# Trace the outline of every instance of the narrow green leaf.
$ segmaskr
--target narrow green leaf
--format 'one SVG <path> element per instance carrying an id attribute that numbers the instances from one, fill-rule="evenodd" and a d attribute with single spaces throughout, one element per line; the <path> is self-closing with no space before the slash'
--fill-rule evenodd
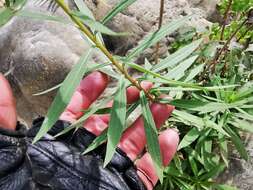
<path id="1" fill-rule="evenodd" d="M 94 21 L 96 21 L 96 20 L 92 12 L 88 7 L 85 2 L 86 1 L 80 0 L 74 0 L 75 3 L 79 10 L 82 14 L 86 15 Z M 103 38 L 101 34 L 102 33 L 95 33 L 98 39 L 101 43 L 104 43 Z M 95 32 L 94 29 L 93 32 Z"/>
<path id="2" fill-rule="evenodd" d="M 200 133 L 198 129 L 196 128 L 192 128 L 183 138 L 180 143 L 178 147 L 178 151 L 179 150 L 191 144 L 192 143 L 199 137 Z"/>
<path id="3" fill-rule="evenodd" d="M 184 148 L 184 151 L 188 152 L 186 153 L 190 155 L 196 160 L 203 165 L 204 165 L 204 161 L 200 156 L 198 152 L 192 148 L 190 147 L 192 146 L 188 146 Z M 202 132 L 201 134 L 203 134 Z"/>
<path id="4" fill-rule="evenodd" d="M 141 53 L 146 49 L 151 46 L 155 44 L 167 35 L 171 34 L 185 24 L 185 22 L 189 20 L 190 16 L 188 16 L 175 20 L 168 24 L 163 26 L 159 31 L 152 33 L 145 37 L 140 43 L 140 44 L 131 51 L 130 54 L 127 55 L 126 60 L 129 61 L 133 58 Z"/>
<path id="5" fill-rule="evenodd" d="M 107 134 L 108 130 L 106 129 L 102 134 L 94 139 L 94 140 L 85 151 L 84 154 L 85 154 L 97 148 L 97 147 L 105 142 L 106 142 L 107 138 Z M 128 108 L 126 114 L 126 118 L 128 118 L 128 117 L 138 106 L 140 104 L 139 101 L 137 101 Z M 127 126 L 123 129 L 126 130 Z"/>
<path id="6" fill-rule="evenodd" d="M 223 134 L 227 136 L 229 136 L 228 134 L 223 128 L 212 121 L 208 119 L 202 118 L 194 115 L 187 112 L 176 110 L 174 110 L 172 114 L 174 116 L 178 117 L 183 123 L 188 122 L 190 123 L 186 123 L 195 126 L 199 129 L 203 129 L 205 127 L 209 127 L 214 129 Z"/>
<path id="7" fill-rule="evenodd" d="M 236 100 L 240 99 L 244 97 L 246 97 L 253 94 L 253 82 L 249 82 L 247 83 L 242 87 L 238 90 L 238 92 L 234 97 L 233 99 Z"/>
<path id="8" fill-rule="evenodd" d="M 61 83 L 48 89 L 31 95 L 36 96 L 38 96 L 46 94 L 55 90 L 59 88 L 61 88 L 59 87 L 63 84 Z M 88 67 L 88 69 L 86 73 L 87 73 L 91 72 L 95 70 L 99 70 L 109 65 L 107 64 L 94 64 L 96 63 L 92 64 L 92 66 Z"/>
<path id="9" fill-rule="evenodd" d="M 224 172 L 225 166 L 224 164 L 220 164 L 220 165 L 215 166 L 217 167 L 212 167 L 212 170 L 211 170 L 207 173 L 199 177 L 200 180 L 209 180 L 211 178 L 217 177 L 223 170 Z"/>
<path id="10" fill-rule="evenodd" d="M 56 135 L 53 137 L 58 137 L 76 128 L 76 129 L 82 127 L 83 122 L 87 120 L 88 118 L 94 114 L 100 109 L 106 106 L 108 103 L 108 102 L 113 98 L 109 97 L 105 99 L 98 104 L 97 105 L 93 105 L 92 107 L 87 110 L 86 109 L 84 115 L 75 122 L 71 124 L 68 128 L 66 128 L 60 132 Z"/>
<path id="11" fill-rule="evenodd" d="M 7 23 L 15 14 L 10 8 L 3 8 L 1 9 L 0 10 L 0 26 L 1 26 Z"/>
<path id="12" fill-rule="evenodd" d="M 103 131 L 102 134 L 101 134 L 93 140 L 93 141 L 89 146 L 84 152 L 83 154 L 87 154 L 87 153 L 92 151 L 102 144 L 106 142 L 107 138 L 108 129 L 107 131 L 107 129 Z"/>
<path id="13" fill-rule="evenodd" d="M 158 64 L 154 66 L 152 70 L 156 72 L 157 72 L 169 67 L 171 68 L 176 65 L 180 62 L 187 58 L 189 56 L 198 48 L 202 41 L 202 39 L 198 39 L 200 40 L 195 41 L 188 45 L 184 47 L 179 49 L 179 50 L 174 53 L 170 55 L 164 59 Z"/>
<path id="14" fill-rule="evenodd" d="M 80 59 L 79 61 L 73 68 L 67 76 L 61 86 L 52 104 L 49 109 L 47 114 L 41 127 L 39 131 L 35 137 L 33 141 L 34 144 L 36 142 L 45 135 L 55 123 L 58 119 L 61 114 L 64 110 L 69 102 L 77 86 L 78 86 L 88 67 L 87 66 L 92 50 L 90 50 L 84 54 Z"/>
<path id="15" fill-rule="evenodd" d="M 187 158 L 189 158 L 189 162 L 191 167 L 194 174 L 194 176 L 198 176 L 198 169 L 197 164 L 192 155 L 188 155 L 190 156 Z"/>
<path id="16" fill-rule="evenodd" d="M 145 132 L 147 140 L 147 147 L 153 161 L 155 168 L 156 168 L 156 172 L 162 184 L 163 180 L 163 168 L 161 159 L 161 155 L 160 148 L 158 140 L 158 134 L 152 114 L 150 110 L 148 102 L 143 91 L 142 90 L 140 94 L 140 98 L 141 104 L 143 117 L 144 123 Z"/>
<path id="17" fill-rule="evenodd" d="M 205 104 L 207 105 L 202 105 L 198 107 L 192 108 L 189 109 L 200 112 L 200 114 L 208 113 L 216 111 L 221 112 L 223 112 L 228 109 L 233 108 L 233 105 L 226 104 L 226 103 L 211 102 L 209 103 Z"/>
<path id="18" fill-rule="evenodd" d="M 246 120 L 239 119 L 235 117 L 234 118 L 233 116 L 232 121 L 227 122 L 229 123 L 236 127 L 240 129 L 248 132 L 253 133 L 253 126 L 252 122 L 244 121 Z"/>
<path id="19" fill-rule="evenodd" d="M 237 188 L 232 186 L 226 185 L 215 184 L 214 186 L 218 189 L 216 190 L 239 190 Z"/>
<path id="20" fill-rule="evenodd" d="M 198 54 L 197 56 L 193 56 L 185 60 L 181 63 L 179 64 L 168 72 L 165 76 L 166 77 L 169 79 L 173 79 L 178 80 L 182 78 L 184 75 L 185 77 L 185 71 L 195 62 L 198 57 Z"/>
<path id="21" fill-rule="evenodd" d="M 124 63 L 131 67 L 141 72 L 150 74 L 154 76 L 163 80 L 161 83 L 165 83 L 173 85 L 177 85 L 185 87 L 195 88 L 197 89 L 206 90 L 205 87 L 202 87 L 196 84 L 183 82 L 169 79 L 165 78 L 167 77 L 162 76 L 159 74 L 152 71 L 148 70 L 141 66 L 137 64 L 133 63 L 126 62 Z"/>
<path id="22" fill-rule="evenodd" d="M 106 24 L 109 21 L 119 13 L 135 2 L 137 0 L 121 0 L 109 13 L 105 16 L 101 22 L 102 24 Z"/>
<path id="23" fill-rule="evenodd" d="M 18 16 L 22 17 L 26 17 L 34 19 L 43 20 L 54 21 L 59 22 L 65 24 L 71 24 L 71 22 L 67 20 L 66 20 L 62 17 L 58 16 L 45 14 L 37 12 L 33 12 L 26 10 L 22 10 L 18 12 L 17 15 Z"/>
<path id="24" fill-rule="evenodd" d="M 126 118 L 128 118 L 132 112 L 134 112 L 135 109 L 140 105 L 140 101 L 138 101 L 130 105 L 128 109 L 127 108 Z"/>
<path id="25" fill-rule="evenodd" d="M 197 66 L 191 70 L 190 70 L 189 74 L 184 81 L 187 82 L 191 81 L 193 79 L 199 74 L 203 71 L 205 64 L 201 64 Z"/>
<path id="26" fill-rule="evenodd" d="M 241 157 L 247 161 L 249 157 L 248 158 L 248 154 L 242 141 L 240 137 L 228 126 L 226 126 L 226 130 L 231 137 L 231 139 L 236 148 L 239 153 Z"/>
<path id="27" fill-rule="evenodd" d="M 104 25 L 99 22 L 94 20 L 88 16 L 84 14 L 83 14 L 80 12 L 74 11 L 72 14 L 77 17 L 85 24 L 93 30 L 101 33 L 104 34 L 115 36 L 120 36 L 127 35 L 127 33 L 118 33 L 113 31 Z"/>
<path id="28" fill-rule="evenodd" d="M 209 86 L 197 88 L 181 87 L 163 87 L 153 88 L 152 91 L 171 92 L 169 91 L 204 91 L 221 91 L 219 90 L 229 88 L 234 87 L 238 85 L 228 85 L 226 86 L 215 86 L 209 87 Z M 190 83 L 177 81 L 176 82 L 182 83 L 177 85 L 180 85 L 186 86 L 193 85 L 194 85 L 194 83 Z M 162 83 L 163 81 L 155 79 L 147 79 L 150 81 L 156 83 Z M 172 80 L 172 82 L 170 84 L 174 84 L 174 80 Z M 211 97 L 207 97 L 210 98 L 211 100 Z M 233 106 L 235 107 L 234 104 Z M 169 81 L 168 83 L 169 85 Z M 205 97 L 204 95 L 203 97 Z M 216 100 L 217 102 L 217 99 Z"/>
<path id="29" fill-rule="evenodd" d="M 126 96 L 126 90 L 125 79 L 122 75 L 119 82 L 119 86 L 115 96 L 110 117 L 109 127 L 108 130 L 108 135 L 107 133 L 108 139 L 106 153 L 104 164 L 105 167 L 108 163 L 109 163 L 113 156 L 116 148 L 120 140 L 122 134 L 125 127 L 126 121 L 126 107 L 127 103 Z"/>
<path id="30" fill-rule="evenodd" d="M 175 180 L 175 182 L 180 190 L 192 190 L 192 188 L 188 183 L 184 181 L 179 178 L 174 178 Z"/>
<path id="31" fill-rule="evenodd" d="M 95 18 L 92 12 L 87 6 L 83 0 L 74 0 L 74 1 L 80 12 L 86 15 L 94 20 L 95 20 Z"/>
<path id="32" fill-rule="evenodd" d="M 9 6 L 7 7 L 0 8 L 0 26 L 4 25 L 5 24 L 12 19 L 13 16 L 15 16 L 17 12 L 21 10 L 21 9 L 25 4 L 27 0 L 16 0 L 14 4 L 9 4 Z"/>
<path id="33" fill-rule="evenodd" d="M 253 121 L 253 114 L 250 114 L 242 109 L 238 108 L 235 108 L 241 113 L 234 113 L 234 114 L 236 117 L 241 118 L 247 120 Z"/>
<path id="34" fill-rule="evenodd" d="M 176 100 L 172 100 L 168 103 L 172 105 L 173 105 L 178 108 L 190 109 L 193 108 L 200 106 L 203 106 L 207 104 L 207 102 L 203 102 L 199 100 L 193 99 L 189 100 L 185 99 L 174 99 Z"/>
<path id="35" fill-rule="evenodd" d="M 94 114 L 100 109 L 106 106 L 111 99 L 112 101 L 112 97 L 107 97 L 98 104 L 96 105 L 94 105 L 87 110 L 85 110 L 85 114 L 81 117 L 75 122 L 71 124 L 71 126 L 76 127 L 80 125 L 81 124 L 92 115 Z M 114 94 L 113 92 L 112 94 Z"/>

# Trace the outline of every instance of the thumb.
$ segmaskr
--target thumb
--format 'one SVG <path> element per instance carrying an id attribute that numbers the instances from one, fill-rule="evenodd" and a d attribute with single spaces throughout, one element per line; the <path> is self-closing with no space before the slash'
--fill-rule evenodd
<path id="1" fill-rule="evenodd" d="M 8 82 L 4 76 L 0 73 L 0 127 L 11 130 L 15 130 L 16 126 L 17 118 L 16 107 L 15 100 L 12 93 L 11 88 Z"/>

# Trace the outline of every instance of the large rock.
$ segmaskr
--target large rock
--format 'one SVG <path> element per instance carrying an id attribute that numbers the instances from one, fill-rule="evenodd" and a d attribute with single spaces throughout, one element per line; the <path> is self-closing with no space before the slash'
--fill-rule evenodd
<path id="1" fill-rule="evenodd" d="M 81 54 L 87 50 L 90 46 L 83 39 L 79 32 L 75 27 L 54 22 L 37 20 L 33 20 L 29 18 L 17 17 L 0 29 L 0 71 L 3 73 L 13 69 L 8 77 L 15 91 L 15 95 L 17 99 L 18 110 L 22 118 L 29 122 L 38 114 L 44 115 L 56 92 L 52 92 L 42 96 L 33 96 L 33 94 L 50 88 L 60 83 L 72 67 L 78 60 Z M 138 0 L 132 5 L 114 18 L 108 25 L 112 30 L 127 32 L 134 34 L 126 37 L 106 37 L 105 41 L 108 47 L 118 54 L 125 54 L 128 50 L 137 45 L 140 40 L 149 32 L 157 30 L 157 26 L 159 11 L 159 0 Z M 206 19 L 208 10 L 213 10 L 213 0 L 210 6 L 209 0 L 193 0 L 170 0 L 165 3 L 164 23 L 167 23 L 174 19 L 183 15 L 194 14 L 191 25 L 196 26 L 206 26 L 210 23 Z M 120 0 L 85 0 L 97 19 L 101 19 L 113 6 L 117 4 Z M 40 5 L 38 0 L 29 0 L 24 9 L 35 12 L 39 11 L 48 14 L 54 14 L 66 17 L 60 8 L 54 13 L 47 11 L 48 4 Z M 167 54 L 167 48 L 170 38 L 166 38 L 161 42 L 160 54 Z M 153 53 L 152 47 L 145 52 L 145 56 L 152 57 Z M 92 57 L 98 62 L 102 59 L 96 54 Z M 73 2 L 69 0 L 72 7 Z M 4 0 L 0 0 L 2 5 Z"/>
<path id="2" fill-rule="evenodd" d="M 157 30 L 158 21 L 160 4 L 160 0 L 138 0 L 130 6 L 124 11 L 116 16 L 112 21 L 108 23 L 108 26 L 115 31 L 120 32 L 127 32 L 133 35 L 125 37 L 107 37 L 106 39 L 108 47 L 112 50 L 117 54 L 124 55 L 128 50 L 137 45 L 140 40 L 149 32 Z M 212 0 L 214 1 L 206 0 L 165 0 L 164 23 L 168 23 L 172 20 L 181 17 L 185 15 L 194 15 L 189 23 L 189 26 L 196 27 L 200 30 L 206 27 L 210 26 L 211 23 L 206 19 L 209 16 L 215 11 L 218 0 Z M 102 19 L 110 9 L 120 2 L 120 0 L 84 0 L 93 12 L 97 20 Z M 161 52 L 159 53 L 163 54 L 167 52 L 167 46 L 172 39 L 168 38 L 163 40 L 162 45 Z M 146 54 L 150 56 L 154 53 L 149 49 Z"/>
<path id="3" fill-rule="evenodd" d="M 8 76 L 12 86 L 14 88 L 17 101 L 19 116 L 29 123 L 32 119 L 38 115 L 44 115 L 46 111 L 51 103 L 54 96 L 55 92 L 40 96 L 33 96 L 33 94 L 50 88 L 62 82 L 66 75 L 82 54 L 90 48 L 90 45 L 84 41 L 78 30 L 72 26 L 54 22 L 37 20 L 26 18 L 17 17 L 0 29 L 0 72 L 4 73 L 10 70 L 12 70 Z M 39 6 L 35 0 L 31 0 L 25 5 L 24 9 L 36 12 L 40 11 L 44 13 L 51 14 L 53 13 L 47 12 L 47 5 Z M 53 14 L 57 15 L 64 16 L 64 13 L 59 9 Z M 100 58 L 97 54 L 94 54 L 92 58 L 99 62 Z"/>

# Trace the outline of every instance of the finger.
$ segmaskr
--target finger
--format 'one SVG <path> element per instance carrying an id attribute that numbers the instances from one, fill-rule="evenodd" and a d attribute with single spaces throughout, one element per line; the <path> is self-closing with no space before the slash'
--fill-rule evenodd
<path id="1" fill-rule="evenodd" d="M 119 148 L 120 148 L 127 154 L 130 159 L 135 160 L 139 154 L 143 151 L 144 148 L 146 143 L 146 139 L 145 134 L 143 121 L 142 117 L 139 117 L 133 124 L 132 126 L 125 131 L 123 135 L 119 144 Z M 154 120 L 155 123 L 157 128 L 160 128 L 164 123 L 170 115 L 174 108 L 173 106 L 164 104 L 153 103 L 150 107 Z"/>
<path id="2" fill-rule="evenodd" d="M 94 115 L 88 118 L 84 124 L 84 128 L 86 129 L 97 136 L 101 134 L 108 126 L 110 118 L 110 115 L 108 114 L 105 114 L 101 115 Z M 133 86 L 129 86 L 126 91 L 127 99 L 127 103 L 130 104 L 131 104 L 137 101 L 139 98 L 140 91 L 135 87 Z M 146 90 L 150 90 L 152 87 L 152 83 L 144 81 L 141 84 L 142 88 L 143 88 Z M 113 103 L 113 101 L 112 101 L 106 106 L 111 107 L 112 107 Z"/>
<path id="3" fill-rule="evenodd" d="M 0 86 L 1 90 L 0 95 L 0 126 L 7 129 L 14 130 L 15 130 L 17 121 L 17 117 L 15 100 L 12 93 L 11 88 L 8 82 L 2 74 L 0 74 Z"/>
<path id="4" fill-rule="evenodd" d="M 131 87 L 128 87 L 126 91 L 127 99 L 127 103 L 130 104 L 134 103 L 135 102 L 139 99 L 140 95 L 140 92 L 138 88 L 134 86 L 129 86 Z M 151 82 L 146 81 L 142 81 L 141 84 L 140 84 L 143 89 L 147 91 L 151 89 L 153 85 Z"/>
<path id="5" fill-rule="evenodd" d="M 73 122 L 75 121 L 83 115 L 83 110 L 87 109 L 102 93 L 106 87 L 109 79 L 107 75 L 97 71 L 90 74 L 82 80 L 80 84 L 72 97 L 70 102 L 66 109 L 62 114 L 60 118 L 62 120 Z"/>
<path id="6" fill-rule="evenodd" d="M 176 152 L 179 141 L 179 137 L 177 132 L 175 130 L 171 129 L 167 129 L 166 131 L 162 132 L 162 133 L 159 137 L 159 141 L 160 147 L 163 163 L 164 166 L 168 166 L 169 164 Z M 149 153 L 145 153 L 142 158 L 141 158 L 136 162 L 137 172 L 139 176 L 147 188 L 147 190 L 152 190 L 158 180 L 158 176 L 157 176 L 155 168 L 150 155 Z"/>

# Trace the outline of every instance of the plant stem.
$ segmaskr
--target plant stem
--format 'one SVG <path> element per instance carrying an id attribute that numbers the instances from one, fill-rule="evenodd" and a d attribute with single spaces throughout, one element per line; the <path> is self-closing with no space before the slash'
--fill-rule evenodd
<path id="1" fill-rule="evenodd" d="M 136 87 L 141 91 L 144 91 L 145 95 L 152 101 L 156 100 L 155 99 L 155 97 L 146 90 L 145 89 L 141 87 L 140 83 L 129 75 L 128 73 L 124 68 L 113 56 L 101 42 L 97 40 L 95 35 L 93 35 L 90 31 L 78 18 L 71 14 L 71 10 L 69 8 L 64 2 L 63 0 L 55 0 L 57 3 L 71 19 L 86 36 L 95 44 L 97 48 L 101 50 L 104 54 L 111 62 L 125 77 L 127 79 Z"/>
<path id="2" fill-rule="evenodd" d="M 247 33 L 252 30 L 253 27 L 253 23 L 252 25 L 248 27 L 244 33 L 237 39 L 237 42 L 239 42 L 242 38 L 246 36 Z"/>
<path id="3" fill-rule="evenodd" d="M 163 19 L 164 5 L 164 0 L 160 0 L 160 11 L 159 20 L 158 29 L 159 31 L 162 25 Z M 160 44 L 158 41 L 156 45 L 155 58 L 155 64 L 158 64 L 159 54 L 159 50 Z"/>
<path id="4" fill-rule="evenodd" d="M 225 14 L 224 15 L 222 29 L 220 39 L 221 40 L 225 39 L 224 38 L 224 33 L 228 17 L 230 9 L 231 9 L 232 4 L 233 0 L 229 0 L 229 3 L 227 7 L 226 8 Z"/>
<path id="5" fill-rule="evenodd" d="M 215 66 L 217 63 L 219 59 L 223 52 L 227 50 L 227 47 L 231 41 L 235 36 L 237 33 L 244 25 L 247 21 L 249 19 L 245 19 L 234 32 L 226 42 L 221 49 L 216 55 L 213 61 L 209 66 L 208 68 L 210 68 L 211 65 L 212 67 L 212 73 L 214 73 L 215 67 Z"/>

